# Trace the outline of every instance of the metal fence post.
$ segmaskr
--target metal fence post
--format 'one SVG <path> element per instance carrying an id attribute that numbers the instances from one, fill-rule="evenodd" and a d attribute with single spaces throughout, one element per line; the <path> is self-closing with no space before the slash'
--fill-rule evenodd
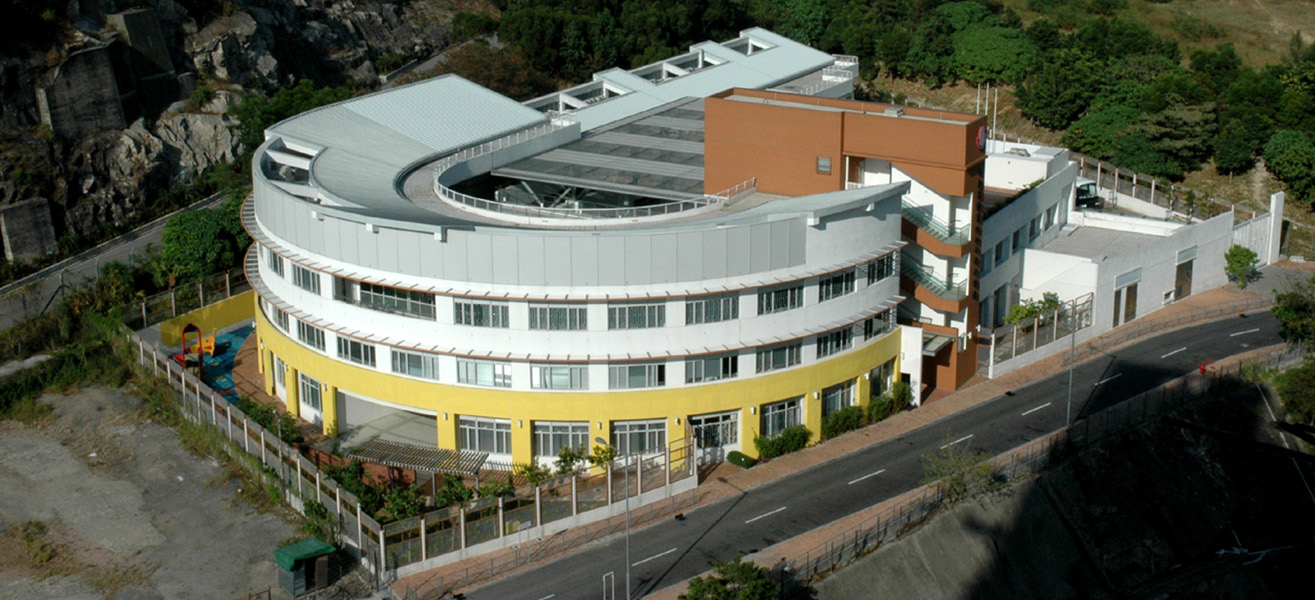
<path id="1" fill-rule="evenodd" d="M 262 464 L 267 464 L 266 450 L 265 443 L 265 430 L 262 428 L 260 432 L 260 437 L 261 459 Z"/>
<path id="2" fill-rule="evenodd" d="M 315 479 L 316 497 L 316 501 L 322 503 L 321 478 L 321 474 L 318 468 L 315 468 Z"/>
<path id="3" fill-rule="evenodd" d="M 243 435 L 243 447 L 244 451 L 250 454 L 249 445 L 250 438 L 249 433 L 248 420 L 245 414 L 242 415 Z"/>
<path id="4" fill-rule="evenodd" d="M 198 282 L 197 287 L 199 306 L 205 306 L 204 297 L 204 290 L 202 282 Z"/>
<path id="5" fill-rule="evenodd" d="M 542 510 L 542 503 L 541 486 L 537 485 L 535 487 L 535 524 L 540 527 L 543 525 Z"/>
<path id="6" fill-rule="evenodd" d="M 170 290 L 171 314 L 172 318 L 177 316 L 176 298 L 176 291 L 173 289 Z"/>
<path id="7" fill-rule="evenodd" d="M 421 515 L 420 520 L 420 556 L 422 562 L 427 560 L 427 545 L 426 541 L 427 527 L 427 520 L 425 515 Z"/>
<path id="8" fill-rule="evenodd" d="M 497 497 L 498 517 L 498 538 L 502 538 L 505 533 L 505 525 L 504 504 L 502 495 Z"/>
<path id="9" fill-rule="evenodd" d="M 613 462 L 608 464 L 606 468 L 607 504 L 610 506 L 613 502 L 613 497 L 612 472 Z"/>
<path id="10" fill-rule="evenodd" d="M 574 516 L 578 514 L 578 493 L 577 484 L 578 476 L 572 473 L 571 480 L 571 515 Z"/>
<path id="11" fill-rule="evenodd" d="M 466 525 L 466 513 L 464 507 L 459 507 L 459 547 L 464 550 L 467 546 Z"/>

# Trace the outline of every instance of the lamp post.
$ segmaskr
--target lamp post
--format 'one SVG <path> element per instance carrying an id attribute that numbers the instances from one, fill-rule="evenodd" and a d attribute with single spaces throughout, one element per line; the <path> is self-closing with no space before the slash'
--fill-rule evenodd
<path id="1" fill-rule="evenodd" d="M 629 479 L 628 458 L 625 473 L 625 511 L 626 518 L 625 541 L 625 582 L 626 600 L 631 600 L 631 583 L 630 572 L 631 568 L 630 551 L 630 519 L 629 498 L 630 488 Z M 596 437 L 595 442 L 603 446 L 616 450 L 616 448 L 600 437 Z"/>
<path id="2" fill-rule="evenodd" d="M 1070 338 L 1070 352 L 1068 386 L 1068 397 L 1066 413 L 1066 427 L 1071 427 L 1072 422 L 1071 415 L 1073 392 L 1073 385 L 1075 362 L 1075 342 L 1077 327 L 1076 298 L 1071 301 L 1070 320 L 1070 325 L 1071 329 Z"/>

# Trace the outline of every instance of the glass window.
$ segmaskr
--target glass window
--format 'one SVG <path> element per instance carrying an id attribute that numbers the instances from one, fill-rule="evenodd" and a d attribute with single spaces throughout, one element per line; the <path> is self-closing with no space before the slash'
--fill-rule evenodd
<path id="1" fill-rule="evenodd" d="M 639 363 L 636 364 L 609 365 L 609 389 L 638 389 L 665 386 L 665 363 Z"/>
<path id="2" fill-rule="evenodd" d="M 795 286 L 758 291 L 758 315 L 780 312 L 801 307 L 803 303 L 803 284 L 795 285 Z"/>
<path id="3" fill-rule="evenodd" d="M 321 392 L 321 385 L 319 381 L 302 373 L 299 376 L 299 402 L 307 405 L 318 411 L 322 409 Z"/>
<path id="4" fill-rule="evenodd" d="M 508 328 L 508 305 L 504 303 L 497 303 L 459 300 L 454 302 L 454 323 L 460 325 L 466 325 L 483 327 Z"/>
<path id="5" fill-rule="evenodd" d="M 612 330 L 628 329 L 659 328 L 665 326 L 665 303 L 632 303 L 634 304 L 608 305 L 608 328 Z"/>
<path id="6" fill-rule="evenodd" d="M 995 265 L 999 265 L 1007 261 L 1010 255 L 1008 244 L 1008 240 L 1003 240 L 996 245 L 995 250 Z"/>
<path id="7" fill-rule="evenodd" d="M 292 267 L 293 281 L 295 285 L 310 292 L 318 295 L 320 292 L 320 278 L 318 273 L 295 264 Z"/>
<path id="8" fill-rule="evenodd" d="M 325 339 L 323 330 L 298 320 L 298 339 L 302 342 L 321 351 L 325 350 Z"/>
<path id="9" fill-rule="evenodd" d="M 363 307 L 380 311 L 432 320 L 436 319 L 436 309 L 435 294 L 431 293 L 360 282 L 358 304 Z M 346 300 L 351 301 L 349 295 Z"/>
<path id="10" fill-rule="evenodd" d="M 880 257 L 868 263 L 867 276 L 867 284 L 871 285 L 893 275 L 896 269 L 896 253 L 894 252 Z"/>
<path id="11" fill-rule="evenodd" d="M 375 359 L 375 347 L 351 338 L 339 335 L 337 341 L 338 356 L 352 362 L 373 367 L 376 364 Z"/>
<path id="12" fill-rule="evenodd" d="M 849 348 L 852 346 L 853 334 L 851 327 L 846 327 L 819 335 L 816 342 L 817 357 L 822 358 L 831 355 Z"/>
<path id="13" fill-rule="evenodd" d="M 994 265 L 994 254 L 993 249 L 987 249 L 982 256 L 982 275 L 984 276 L 990 273 Z"/>
<path id="14" fill-rule="evenodd" d="M 831 159 L 828 157 L 818 157 L 817 159 L 816 170 L 818 174 L 831 174 Z"/>
<path id="15" fill-rule="evenodd" d="M 395 349 L 392 352 L 392 372 L 417 377 L 434 380 L 439 380 L 439 356 L 416 352 L 408 352 Z"/>
<path id="16" fill-rule="evenodd" d="M 289 332 L 290 322 L 288 313 L 271 304 L 268 304 L 269 310 L 273 321 L 277 327 L 285 332 Z"/>
<path id="17" fill-rule="evenodd" d="M 870 396 L 877 397 L 883 396 L 893 384 L 895 360 L 896 359 L 892 358 L 882 365 L 872 370 L 869 374 L 871 389 Z"/>
<path id="18" fill-rule="evenodd" d="M 565 304 L 561 305 L 552 304 L 544 305 L 531 305 L 529 309 L 529 329 L 534 330 L 587 330 L 587 310 L 585 306 Z"/>
<path id="19" fill-rule="evenodd" d="M 1028 238 L 1029 242 L 1036 239 L 1040 234 L 1042 229 L 1041 226 L 1041 216 L 1039 215 L 1030 221 Z"/>
<path id="20" fill-rule="evenodd" d="M 894 314 L 890 308 L 864 320 L 864 339 L 865 341 L 881 335 L 893 329 L 895 324 L 893 318 Z"/>
<path id="21" fill-rule="evenodd" d="M 738 443 L 739 424 L 738 419 L 739 412 L 733 412 L 694 416 L 689 417 L 689 422 L 699 448 L 716 448 Z"/>
<path id="22" fill-rule="evenodd" d="M 802 342 L 795 342 L 766 348 L 762 348 L 757 351 L 757 372 L 761 373 L 785 368 L 799 364 L 801 360 L 801 354 Z"/>
<path id="23" fill-rule="evenodd" d="M 459 439 L 460 449 L 493 454 L 511 454 L 510 420 L 479 417 L 461 416 L 459 420 Z"/>
<path id="24" fill-rule="evenodd" d="M 686 325 L 691 325 L 717 322 L 738 319 L 739 315 L 739 297 L 733 293 L 724 295 L 691 297 L 686 300 Z"/>
<path id="25" fill-rule="evenodd" d="M 463 359 L 457 359 L 458 383 L 490 387 L 511 387 L 510 364 L 503 362 Z"/>
<path id="26" fill-rule="evenodd" d="M 266 253 L 266 262 L 272 272 L 281 277 L 284 277 L 284 265 L 283 258 L 274 252 L 272 248 L 265 247 Z"/>
<path id="27" fill-rule="evenodd" d="M 763 437 L 771 437 L 777 435 L 787 427 L 802 424 L 802 398 L 795 398 L 789 400 L 763 405 L 761 409 L 761 428 Z"/>
<path id="28" fill-rule="evenodd" d="M 278 356 L 274 356 L 274 371 L 275 385 L 280 388 L 284 388 L 285 386 L 286 369 L 285 364 Z"/>
<path id="29" fill-rule="evenodd" d="M 856 274 L 854 270 L 847 270 L 843 272 L 822 278 L 819 282 L 819 302 L 821 302 L 851 293 L 855 291 L 856 278 Z"/>
<path id="30" fill-rule="evenodd" d="M 581 364 L 532 364 L 531 369 L 531 387 L 537 389 L 576 390 L 588 390 L 588 366 Z"/>
<path id="31" fill-rule="evenodd" d="M 1044 229 L 1048 230 L 1055 224 L 1058 205 L 1052 205 L 1051 207 L 1047 208 L 1044 214 Z"/>
<path id="32" fill-rule="evenodd" d="M 565 422 L 537 421 L 533 423 L 534 453 L 535 457 L 556 458 L 562 449 L 569 447 L 588 452 L 590 447 L 589 440 L 589 422 Z"/>
<path id="33" fill-rule="evenodd" d="M 849 407 L 854 405 L 855 393 L 855 387 L 854 382 L 850 380 L 823 389 L 821 393 L 822 414 L 823 418 L 844 408 Z"/>
<path id="34" fill-rule="evenodd" d="M 697 383 L 714 381 L 736 377 L 738 373 L 738 354 L 722 354 L 718 355 L 703 356 L 686 359 L 686 367 L 685 378 L 686 383 Z"/>
<path id="35" fill-rule="evenodd" d="M 666 423 L 664 419 L 640 421 L 613 421 L 612 426 L 612 444 L 621 455 L 628 455 L 661 452 L 666 446 Z"/>
<path id="36" fill-rule="evenodd" d="M 1012 234 L 1012 251 L 1016 254 L 1023 248 L 1023 236 L 1024 228 L 1022 226 Z"/>

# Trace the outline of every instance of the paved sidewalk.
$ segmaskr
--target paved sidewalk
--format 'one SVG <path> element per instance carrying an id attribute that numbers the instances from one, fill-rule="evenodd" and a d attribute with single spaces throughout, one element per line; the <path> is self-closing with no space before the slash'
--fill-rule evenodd
<path id="1" fill-rule="evenodd" d="M 697 504 L 686 511 L 716 502 L 916 429 L 1058 372 L 1064 368 L 1065 353 L 1060 353 L 991 380 L 976 376 L 958 391 L 926 402 L 915 410 L 901 412 L 884 421 L 746 470 L 725 463 L 708 475 L 699 488 L 689 493 L 697 495 Z M 1253 287 L 1245 291 L 1229 285 L 1194 295 L 1147 315 L 1143 319 L 1170 317 L 1221 305 L 1256 299 L 1272 300 L 1272 285 L 1293 276 L 1304 276 L 1295 265 L 1281 263 L 1265 268 L 1263 277 L 1270 285 Z M 782 557 L 802 553 L 835 536 L 899 500 L 895 498 L 829 525 L 785 541 L 758 554 L 755 559 L 769 565 Z M 498 562 L 499 554 L 511 554 L 516 549 L 509 549 L 399 579 L 393 586 L 401 598 L 408 588 L 413 591 L 438 592 L 441 580 L 464 579 L 463 573 L 478 572 L 492 562 Z M 652 594 L 648 597 L 674 599 L 687 585 L 683 582 Z M 499 577 L 562 557 L 556 554 L 512 571 L 499 572 Z M 1097 344 L 1119 331 L 1115 330 L 1080 345 Z M 1169 330 L 1163 329 L 1146 334 L 1155 335 Z M 656 521 L 637 525 L 652 525 Z"/>

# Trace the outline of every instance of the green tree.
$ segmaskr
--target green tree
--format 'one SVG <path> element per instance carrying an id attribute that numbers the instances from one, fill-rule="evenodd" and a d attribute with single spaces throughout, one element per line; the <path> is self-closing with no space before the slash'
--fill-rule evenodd
<path id="1" fill-rule="evenodd" d="M 232 233 L 231 219 L 221 209 L 185 211 L 172 217 L 165 223 L 159 260 L 152 267 L 158 284 L 171 286 L 192 281 L 235 265 L 240 250 Z"/>
<path id="2" fill-rule="evenodd" d="M 420 77 L 429 77 L 446 74 L 455 74 L 505 96 L 519 100 L 526 100 L 550 91 L 553 87 L 551 82 L 528 63 L 521 51 L 513 47 L 495 49 L 480 39 L 447 53 L 447 59 L 432 71 Z"/>
<path id="3" fill-rule="evenodd" d="M 1244 122 L 1237 120 L 1229 120 L 1221 126 L 1212 143 L 1216 168 L 1219 172 L 1230 176 L 1248 171 L 1254 166 L 1257 146 L 1250 130 Z"/>
<path id="4" fill-rule="evenodd" d="M 1002 27 L 974 27 L 960 33 L 955 39 L 953 59 L 958 76 L 973 83 L 1006 81 L 1011 82 L 1020 80 L 1022 76 L 1031 71 L 1037 56 L 1037 50 L 1021 30 Z"/>
<path id="5" fill-rule="evenodd" d="M 732 561 L 715 563 L 713 574 L 691 578 L 687 591 L 679 595 L 679 600 L 775 600 L 779 595 L 779 586 L 772 580 L 768 570 L 751 562 L 744 562 L 738 554 Z"/>
<path id="6" fill-rule="evenodd" d="M 1085 154 L 1108 160 L 1114 156 L 1116 145 L 1129 129 L 1138 122 L 1141 116 L 1141 112 L 1128 106 L 1106 105 L 1091 112 L 1072 124 L 1062 137 L 1063 144 Z"/>
<path id="7" fill-rule="evenodd" d="M 1308 357 L 1301 366 L 1290 369 L 1278 378 L 1278 390 L 1289 421 L 1306 425 L 1315 425 L 1315 359 Z"/>
<path id="8" fill-rule="evenodd" d="M 1254 278 L 1259 261 L 1256 252 L 1243 246 L 1234 244 L 1227 252 L 1225 256 L 1226 262 L 1225 272 L 1229 279 L 1236 282 L 1239 288 L 1245 289 L 1249 282 Z"/>
<path id="9" fill-rule="evenodd" d="M 1065 49 L 1052 54 L 1024 81 L 1017 94 L 1019 107 L 1025 115 L 1044 127 L 1052 129 L 1064 129 L 1080 117 L 1087 109 L 1099 91 L 1105 66 L 1092 56 L 1079 50 Z"/>
<path id="10" fill-rule="evenodd" d="M 1291 200 L 1310 204 L 1315 203 L 1315 143 L 1304 131 L 1284 130 L 1277 133 L 1265 144 L 1263 153 L 1267 170 L 1286 185 L 1292 196 Z"/>
<path id="11" fill-rule="evenodd" d="M 1275 292 L 1275 302 L 1272 311 L 1280 322 L 1280 332 L 1283 338 L 1290 343 L 1308 345 L 1315 341 L 1315 276 L 1291 280 L 1280 290 Z"/>
<path id="12" fill-rule="evenodd" d="M 785 0 L 785 18 L 780 27 L 781 34 L 803 44 L 811 46 L 817 46 L 828 26 L 831 20 L 832 9 L 826 0 Z"/>

